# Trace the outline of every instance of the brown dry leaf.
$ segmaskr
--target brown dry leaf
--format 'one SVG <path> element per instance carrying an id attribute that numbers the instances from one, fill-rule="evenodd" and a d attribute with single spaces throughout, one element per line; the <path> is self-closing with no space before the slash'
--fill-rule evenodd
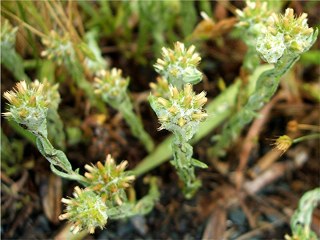
<path id="1" fill-rule="evenodd" d="M 247 167 L 247 163 L 251 152 L 254 147 L 256 142 L 255 140 L 257 136 L 259 136 L 263 128 L 263 127 L 268 119 L 270 114 L 270 112 L 274 106 L 278 101 L 283 99 L 284 97 L 282 92 L 279 92 L 270 102 L 263 107 L 259 114 L 259 118 L 255 119 L 250 128 L 246 137 L 243 142 L 241 151 L 240 152 L 239 164 L 236 173 L 235 178 L 235 182 L 237 186 L 238 190 L 240 188 L 242 184 L 245 177 L 244 177 L 243 173 L 246 167 Z M 260 165 L 257 166 L 260 167 Z"/>
<path id="2" fill-rule="evenodd" d="M 226 229 L 227 215 L 226 209 L 223 206 L 219 205 L 214 208 L 214 209 L 209 219 L 204 232 L 202 239 L 223 239 L 224 234 Z"/>
<path id="3" fill-rule="evenodd" d="M 45 214 L 48 219 L 55 224 L 59 222 L 58 216 L 61 214 L 61 209 L 62 187 L 62 182 L 61 178 L 53 174 L 50 174 L 46 184 L 42 187 L 42 195 L 43 193 L 42 199 L 42 203 Z"/>
<path id="4" fill-rule="evenodd" d="M 212 39 L 220 36 L 228 32 L 233 28 L 237 21 L 238 20 L 235 17 L 231 18 L 224 19 L 216 23 L 215 23 L 210 19 L 205 19 L 200 22 L 196 27 L 192 34 L 192 39 L 203 39 L 212 38 Z"/>

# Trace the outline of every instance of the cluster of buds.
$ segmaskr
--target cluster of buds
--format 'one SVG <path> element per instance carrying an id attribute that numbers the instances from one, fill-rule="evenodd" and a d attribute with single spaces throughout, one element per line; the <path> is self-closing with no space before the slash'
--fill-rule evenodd
<path id="1" fill-rule="evenodd" d="M 124 161 L 118 165 L 116 165 L 115 161 L 110 154 L 107 156 L 104 166 L 101 162 L 97 162 L 96 166 L 85 165 L 85 169 L 89 172 L 85 172 L 85 176 L 89 184 L 89 188 L 94 191 L 98 191 L 100 195 L 104 201 L 111 200 L 115 200 L 116 204 L 121 205 L 125 199 L 124 189 L 129 187 L 131 184 L 131 182 L 136 178 L 128 172 L 125 171 L 126 166 L 127 168 L 128 162 Z"/>
<path id="2" fill-rule="evenodd" d="M 186 84 L 183 89 L 179 91 L 176 87 L 169 86 L 170 96 L 166 99 L 162 97 L 157 97 L 150 95 L 149 99 L 151 106 L 156 113 L 159 119 L 161 125 L 159 129 L 166 129 L 181 137 L 186 141 L 190 140 L 198 129 L 198 126 L 201 121 L 205 120 L 208 115 L 202 108 L 205 103 L 207 102 L 206 93 L 202 92 L 196 95 L 192 88 L 192 84 Z"/>
<path id="3" fill-rule="evenodd" d="M 2 25 L 1 23 L 0 37 L 0 41 L 1 49 L 5 47 L 6 48 L 11 48 L 14 46 L 16 38 L 16 35 L 18 28 L 11 25 L 8 20 L 4 20 L 3 23 Z"/>
<path id="4" fill-rule="evenodd" d="M 67 199 L 63 197 L 61 201 L 67 205 L 65 212 L 59 216 L 59 219 L 62 220 L 68 219 L 72 224 L 71 231 L 75 234 L 83 230 L 87 230 L 91 233 L 94 233 L 96 227 L 100 227 L 101 229 L 106 225 L 108 217 L 107 212 L 107 207 L 105 203 L 100 196 L 93 191 L 87 188 L 85 189 L 80 189 L 77 185 L 73 194 L 74 198 Z"/>
<path id="5" fill-rule="evenodd" d="M 162 77 L 157 77 L 157 82 L 155 83 L 150 83 L 150 87 L 153 95 L 157 97 L 169 97 L 169 85 L 167 80 Z"/>
<path id="6" fill-rule="evenodd" d="M 246 6 L 242 11 L 239 9 L 236 10 L 236 14 L 239 21 L 237 25 L 237 27 L 244 31 L 246 35 L 245 34 L 244 40 L 248 46 L 255 46 L 256 42 L 256 39 L 261 33 L 266 31 L 266 22 L 270 14 L 267 7 L 267 2 L 255 1 L 246 0 Z"/>
<path id="7" fill-rule="evenodd" d="M 59 85 L 58 83 L 53 85 L 45 78 L 42 82 L 39 82 L 39 80 L 36 80 L 30 84 L 32 88 L 37 88 L 41 85 L 43 85 L 42 88 L 42 92 L 45 97 L 46 97 L 47 101 L 47 107 L 54 110 L 57 110 L 59 105 L 61 101 L 60 95 L 58 91 Z"/>
<path id="8" fill-rule="evenodd" d="M 94 85 L 95 89 L 95 93 L 101 95 L 104 101 L 109 102 L 107 103 L 114 102 L 120 103 L 126 95 L 127 88 L 129 84 L 129 78 L 123 78 L 122 75 L 122 70 L 114 68 L 113 68 L 109 71 L 102 70 L 98 73 L 98 77 L 95 78 L 95 83 Z"/>
<path id="9" fill-rule="evenodd" d="M 268 20 L 267 25 L 267 29 L 266 33 L 260 35 L 257 41 L 257 45 L 256 49 L 261 55 L 263 59 L 269 63 L 276 63 L 283 55 L 292 56 L 294 57 L 308 50 L 313 44 L 315 40 L 317 33 L 314 32 L 313 28 L 309 28 L 307 22 L 307 14 L 303 13 L 300 17 L 295 18 L 293 9 L 289 8 L 285 12 L 284 16 L 282 15 L 272 14 Z"/>
<path id="10" fill-rule="evenodd" d="M 61 36 L 56 32 L 52 30 L 50 33 L 49 37 L 44 38 L 42 39 L 42 43 L 46 46 L 46 50 L 45 50 L 41 52 L 41 56 L 46 57 L 53 60 L 59 64 L 60 65 L 66 61 L 67 60 L 71 60 L 71 61 L 75 59 L 75 53 L 72 42 L 71 43 L 70 37 L 68 34 L 64 34 L 64 36 Z"/>
<path id="11" fill-rule="evenodd" d="M 197 68 L 198 65 L 201 59 L 198 53 L 194 53 L 195 49 L 193 45 L 186 49 L 183 43 L 175 42 L 173 50 L 168 48 L 162 47 L 162 59 L 157 59 L 157 62 L 154 66 L 156 71 L 166 79 L 170 82 L 169 83 L 181 89 L 183 85 L 187 83 L 196 84 L 202 80 L 202 74 Z"/>
<path id="12" fill-rule="evenodd" d="M 18 123 L 24 126 L 31 131 L 37 131 L 43 123 L 45 123 L 48 107 L 48 100 L 44 93 L 44 85 L 41 83 L 33 84 L 33 86 L 28 86 L 25 81 L 22 81 L 18 83 L 13 91 L 8 91 L 4 93 L 4 97 L 9 101 L 8 112 L 3 113 L 4 117 L 12 118 Z"/>

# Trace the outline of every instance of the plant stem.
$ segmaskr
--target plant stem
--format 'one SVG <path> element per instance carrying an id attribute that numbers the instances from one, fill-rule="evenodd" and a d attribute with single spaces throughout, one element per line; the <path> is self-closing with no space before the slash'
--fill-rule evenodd
<path id="1" fill-rule="evenodd" d="M 124 98 L 120 104 L 111 103 L 111 101 L 110 100 L 110 105 L 114 108 L 119 110 L 122 114 L 126 122 L 129 126 L 133 135 L 141 141 L 144 145 L 148 152 L 152 152 L 154 148 L 154 143 L 152 139 L 148 133 L 144 130 L 143 125 L 141 120 L 133 111 L 133 107 L 128 95 L 125 95 Z"/>
<path id="2" fill-rule="evenodd" d="M 248 101 L 244 107 L 235 115 L 230 119 L 228 123 L 224 126 L 223 131 L 219 140 L 214 147 L 210 149 L 210 153 L 216 156 L 221 156 L 225 155 L 226 148 L 230 145 L 233 140 L 237 137 L 246 124 L 250 123 L 257 115 L 257 111 L 261 109 L 265 103 L 269 101 L 276 91 L 279 85 L 281 76 L 283 76 L 294 64 L 299 58 L 299 56 L 293 58 L 291 57 L 282 57 L 273 69 L 263 72 L 258 79 L 254 93 L 250 96 Z"/>
<path id="3" fill-rule="evenodd" d="M 320 138 L 320 134 L 316 133 L 318 134 L 312 134 L 300 137 L 293 140 L 293 143 L 298 143 L 303 141 L 308 140 L 319 138 Z"/>
<path id="4" fill-rule="evenodd" d="M 194 137 L 190 142 L 192 144 L 196 143 L 208 134 L 215 128 L 229 117 L 235 104 L 237 94 L 238 94 L 240 82 L 237 81 L 218 96 L 211 102 L 210 102 L 206 108 L 209 118 L 207 121 L 200 123 L 199 129 Z M 160 144 L 156 148 L 153 152 L 143 159 L 139 165 L 133 170 L 133 175 L 140 176 L 146 173 L 160 165 L 169 159 L 172 154 L 172 149 L 170 146 L 173 140 L 173 135 L 167 138 Z M 212 118 L 209 116 L 214 116 Z"/>
<path id="5" fill-rule="evenodd" d="M 174 139 L 172 143 L 173 157 L 173 161 L 171 161 L 172 165 L 174 165 L 177 170 L 180 179 L 183 181 L 184 185 L 183 190 L 184 194 L 188 199 L 192 198 L 194 194 L 198 189 L 201 185 L 201 181 L 196 178 L 194 168 L 192 165 L 192 162 L 193 148 L 189 143 L 185 141 L 183 137 L 175 135 Z"/>

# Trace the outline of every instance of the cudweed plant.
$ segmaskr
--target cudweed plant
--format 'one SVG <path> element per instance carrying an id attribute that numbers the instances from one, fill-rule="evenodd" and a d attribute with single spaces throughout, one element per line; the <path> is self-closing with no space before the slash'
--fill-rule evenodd
<path id="1" fill-rule="evenodd" d="M 13 27 L 9 22 L 7 19 L 3 20 L 1 19 L 0 41 L 1 55 L 1 63 L 3 63 L 6 68 L 10 70 L 13 74 L 15 78 L 20 79 L 26 79 L 26 81 L 29 81 L 29 77 L 25 74 L 23 65 L 23 61 L 19 54 L 16 52 L 15 48 L 16 36 L 18 29 L 18 27 Z"/>
<path id="2" fill-rule="evenodd" d="M 129 78 L 124 78 L 120 69 L 113 68 L 109 71 L 102 70 L 98 73 L 98 77 L 95 78 L 95 82 L 94 86 L 96 94 L 101 95 L 102 99 L 112 107 L 117 110 L 121 112 L 123 116 L 127 123 L 130 127 L 132 134 L 140 140 L 144 145 L 150 153 L 154 148 L 154 144 L 152 139 L 148 133 L 144 130 L 142 122 L 140 118 L 135 114 L 133 110 L 133 106 L 127 91 L 127 88 L 129 84 Z"/>
<path id="3" fill-rule="evenodd" d="M 60 95 L 58 91 L 59 85 L 60 84 L 52 84 L 46 79 L 44 79 L 41 83 L 37 80 L 36 80 L 30 84 L 31 87 L 36 88 L 41 84 L 43 85 L 43 94 L 46 96 L 48 104 L 47 107 L 48 107 L 47 116 L 47 124 L 49 125 L 47 129 L 50 142 L 52 142 L 56 145 L 61 149 L 63 150 L 65 147 L 65 135 L 63 129 L 63 123 L 58 113 L 58 108 L 61 101 Z"/>
<path id="4" fill-rule="evenodd" d="M 68 33 L 60 34 L 56 31 L 52 30 L 48 36 L 42 38 L 42 43 L 45 45 L 46 49 L 41 52 L 41 56 L 45 57 L 55 62 L 59 65 L 64 65 L 66 69 L 72 77 L 76 83 L 84 92 L 89 99 L 91 104 L 100 108 L 103 109 L 95 97 L 92 86 L 86 78 L 86 73 L 89 74 L 94 75 L 94 73 L 87 73 L 89 67 L 96 66 L 90 59 L 94 58 L 92 53 L 86 45 L 85 43 L 74 43 Z M 79 59 L 79 52 L 84 52 L 86 57 L 88 55 L 92 58 Z M 78 53 L 76 50 L 77 47 Z"/>
<path id="5" fill-rule="evenodd" d="M 202 79 L 202 74 L 196 67 L 200 60 L 199 54 L 194 54 L 195 47 L 191 46 L 187 51 L 183 43 L 176 42 L 174 50 L 163 48 L 162 51 L 163 59 L 158 59 L 155 68 L 163 77 L 157 79 L 157 83 L 150 84 L 153 94 L 149 96 L 149 101 L 158 118 L 161 125 L 159 130 L 165 129 L 174 133 L 174 139 L 172 143 L 173 157 L 172 165 L 175 167 L 180 178 L 184 183 L 183 190 L 186 198 L 191 198 L 201 185 L 200 180 L 196 178 L 194 167 L 198 167 L 207 168 L 205 164 L 193 158 L 193 149 L 189 142 L 196 132 L 199 126 L 199 123 L 207 118 L 207 114 L 203 109 L 204 104 L 207 102 L 206 93 L 202 92 L 197 95 L 193 90 L 191 83 L 197 83 Z M 167 83 L 166 77 L 169 79 Z"/>
<path id="6" fill-rule="evenodd" d="M 78 170 L 73 170 L 71 165 L 65 154 L 61 151 L 54 148 L 48 138 L 47 125 L 47 116 L 49 107 L 56 110 L 60 98 L 57 92 L 57 85 L 50 87 L 49 82 L 42 83 L 36 81 L 29 85 L 24 81 L 17 83 L 15 90 L 4 93 L 4 97 L 9 101 L 8 108 L 8 112 L 2 114 L 6 117 L 13 120 L 35 135 L 37 146 L 40 152 L 50 163 L 51 170 L 59 176 L 77 181 L 85 188 L 75 187 L 74 198 L 67 199 L 63 198 L 62 200 L 67 206 L 64 214 L 60 215 L 60 220 L 67 219 L 72 223 L 71 232 L 76 233 L 83 230 L 87 230 L 92 234 L 97 227 L 104 228 L 108 218 L 113 219 L 125 218 L 135 215 L 148 213 L 153 207 L 159 197 L 159 193 L 157 188 L 156 179 L 153 178 L 149 181 L 150 185 L 150 193 L 138 201 L 134 199 L 129 200 L 124 189 L 130 187 L 131 183 L 135 178 L 130 172 L 125 171 L 127 164 L 127 160 L 118 165 L 109 154 L 104 165 L 100 161 L 95 165 L 86 165 L 87 172 L 84 177 L 78 173 Z"/>
<path id="7" fill-rule="evenodd" d="M 182 89 L 186 83 L 197 84 L 202 80 L 202 73 L 197 69 L 198 63 L 199 65 L 201 59 L 198 53 L 195 53 L 195 46 L 190 46 L 187 50 L 183 43 L 177 42 L 174 45 L 174 49 L 171 49 L 163 47 L 162 50 L 162 59 L 157 59 L 157 62 L 154 66 L 155 70 L 164 78 L 168 80 L 168 82 L 179 89 Z"/>
<path id="8" fill-rule="evenodd" d="M 71 231 L 74 233 L 87 229 L 90 233 L 94 233 L 95 228 L 99 227 L 102 229 L 106 224 L 108 219 L 117 219 L 129 217 L 136 215 L 146 214 L 152 210 L 154 203 L 158 199 L 159 195 L 155 178 L 150 179 L 150 193 L 138 201 L 129 201 L 126 194 L 125 189 L 131 186 L 131 182 L 136 178 L 125 170 L 127 164 L 127 160 L 116 166 L 114 159 L 108 154 L 104 165 L 100 161 L 95 165 L 86 165 L 85 167 L 88 172 L 85 173 L 87 187 L 83 189 L 76 187 L 72 198 L 67 199 L 63 198 L 61 201 L 66 204 L 65 213 L 61 214 L 59 218 L 62 220 L 67 219 L 72 223 Z"/>
<path id="9" fill-rule="evenodd" d="M 45 85 L 36 81 L 32 85 L 28 85 L 25 81 L 21 82 L 17 83 L 16 87 L 14 91 L 9 91 L 4 93 L 4 97 L 9 101 L 8 109 L 9 111 L 2 114 L 6 117 L 12 119 L 20 125 L 35 135 L 37 139 L 36 140 L 37 146 L 42 155 L 51 163 L 51 170 L 61 176 L 72 179 L 83 180 L 85 179 L 77 173 L 73 171 L 71 165 L 63 152 L 54 148 L 48 139 L 47 122 L 48 107 L 54 105 L 55 95 L 48 92 L 56 88 L 45 88 Z M 62 170 L 58 170 L 56 167 L 60 168 Z"/>
<path id="10" fill-rule="evenodd" d="M 258 79 L 254 93 L 250 96 L 244 107 L 235 115 L 234 115 L 224 127 L 222 134 L 212 150 L 212 153 L 218 156 L 223 156 L 225 153 L 225 148 L 228 147 L 232 140 L 235 139 L 246 124 L 250 122 L 257 115 L 257 111 L 262 108 L 263 104 L 269 101 L 276 91 L 279 85 L 280 79 L 295 63 L 303 52 L 309 50 L 314 43 L 318 34 L 318 30 L 314 31 L 313 29 L 308 27 L 307 20 L 307 13 L 295 18 L 293 10 L 289 8 L 286 10 L 284 15 L 278 15 L 274 14 L 268 19 L 266 32 L 262 32 L 258 38 L 256 48 L 262 58 L 270 64 L 274 64 L 274 68 L 263 72 Z"/>
<path id="11" fill-rule="evenodd" d="M 268 2 L 254 1 L 246 0 L 246 6 L 243 10 L 237 9 L 236 14 L 239 21 L 236 25 L 236 29 L 238 29 L 244 42 L 245 42 L 248 48 L 247 52 L 244 58 L 243 66 L 250 71 L 253 71 L 259 64 L 259 58 L 256 50 L 257 38 L 263 32 L 267 32 L 267 21 L 271 13 L 268 9 Z"/>
<path id="12" fill-rule="evenodd" d="M 298 208 L 294 213 L 291 219 L 290 223 L 292 232 L 292 236 L 286 235 L 285 238 L 287 240 L 314 240 L 318 239 L 317 235 L 310 228 L 312 220 L 312 215 L 313 211 L 320 202 L 320 188 L 316 188 L 305 193 L 300 200 L 298 206 Z"/>

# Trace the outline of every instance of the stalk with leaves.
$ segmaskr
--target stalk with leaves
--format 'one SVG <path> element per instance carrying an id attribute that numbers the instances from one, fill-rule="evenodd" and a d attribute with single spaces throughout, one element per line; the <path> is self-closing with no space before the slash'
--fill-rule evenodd
<path id="1" fill-rule="evenodd" d="M 158 78 L 156 83 L 150 84 L 153 92 L 149 97 L 149 101 L 151 106 L 157 115 L 161 125 L 159 130 L 165 129 L 172 132 L 174 136 L 172 143 L 173 157 L 172 165 L 177 169 L 177 173 L 184 184 L 183 191 L 186 198 L 191 198 L 201 185 L 201 181 L 196 178 L 194 167 L 207 168 L 205 164 L 193 158 L 193 148 L 189 142 L 199 128 L 199 123 L 207 118 L 207 114 L 203 109 L 204 104 L 207 102 L 206 93 L 202 92 L 197 95 L 193 90 L 191 83 L 195 84 L 201 81 L 202 77 L 202 73 L 196 68 L 201 58 L 194 51 L 196 47 L 192 46 L 187 50 L 183 43 L 177 42 L 174 47 L 175 50 L 163 48 L 162 51 L 163 59 L 158 59 L 155 65 L 156 71 L 162 75 L 162 78 Z"/>
<path id="2" fill-rule="evenodd" d="M 10 70 L 16 79 L 23 79 L 27 81 L 30 81 L 29 77 L 25 74 L 23 63 L 23 60 L 20 55 L 16 52 L 15 48 L 16 36 L 18 29 L 18 27 L 13 27 L 9 22 L 7 19 L 1 21 L 0 39 L 1 57 L 1 62 L 6 68 Z"/>
<path id="3" fill-rule="evenodd" d="M 48 108 L 56 108 L 60 98 L 58 97 L 57 86 L 51 86 L 46 81 L 46 85 L 37 81 L 29 85 L 24 81 L 17 83 L 15 91 L 9 91 L 4 93 L 4 97 L 9 101 L 8 108 L 8 112 L 3 113 L 4 116 L 16 122 L 35 135 L 37 147 L 40 152 L 50 163 L 51 170 L 56 174 L 61 177 L 78 181 L 84 188 L 75 187 L 74 198 L 64 199 L 61 201 L 67 205 L 66 212 L 58 217 L 62 220 L 67 218 L 72 224 L 71 231 L 74 233 L 84 230 L 94 233 L 96 227 L 104 228 L 108 218 L 115 219 L 130 217 L 134 215 L 145 214 L 151 211 L 159 196 L 156 179 L 152 178 L 149 180 L 150 188 L 149 193 L 138 201 L 128 198 L 125 189 L 131 186 L 132 181 L 136 178 L 131 173 L 125 170 L 128 162 L 124 160 L 121 164 L 117 165 L 111 155 L 108 155 L 104 165 L 100 161 L 95 165 L 86 165 L 85 167 L 88 172 L 83 177 L 78 170 L 73 170 L 71 164 L 63 151 L 54 148 L 48 138 L 47 123 Z"/>
<path id="4" fill-rule="evenodd" d="M 257 116 L 257 112 L 269 101 L 276 91 L 279 85 L 281 77 L 290 69 L 291 69 L 302 53 L 310 49 L 316 39 L 318 34 L 318 30 L 314 31 L 313 29 L 308 27 L 307 20 L 307 14 L 303 13 L 300 17 L 295 18 L 293 10 L 290 8 L 286 10 L 284 15 L 279 15 L 273 14 L 268 21 L 267 31 L 261 33 L 257 40 L 256 49 L 262 58 L 270 64 L 274 64 L 274 68 L 266 71 L 261 74 L 257 82 L 254 93 L 249 98 L 244 107 L 235 115 L 230 119 L 228 123 L 224 126 L 223 131 L 218 141 L 210 152 L 217 156 L 223 156 L 227 147 L 229 146 L 233 139 L 235 139 L 244 127 L 247 124 L 252 121 L 253 118 Z"/>
<path id="5" fill-rule="evenodd" d="M 96 94 L 101 95 L 102 99 L 107 103 L 113 108 L 121 112 L 125 120 L 130 127 L 132 134 L 140 140 L 146 148 L 149 153 L 154 149 L 154 144 L 152 139 L 150 135 L 144 130 L 142 122 L 140 118 L 135 114 L 133 110 L 133 106 L 127 91 L 127 88 L 129 84 L 129 78 L 122 78 L 122 70 L 114 68 L 109 71 L 100 71 L 95 79 L 95 83 L 94 85 Z"/>
<path id="6" fill-rule="evenodd" d="M 305 193 L 303 195 L 299 202 L 297 210 L 294 213 L 291 219 L 290 224 L 292 232 L 292 236 L 286 235 L 285 238 L 287 240 L 299 240 L 297 239 L 306 240 L 314 240 L 318 239 L 317 234 L 310 229 L 312 221 L 312 215 L 314 210 L 320 202 L 320 188 L 316 188 Z"/>
<path id="7" fill-rule="evenodd" d="M 96 98 L 91 84 L 86 78 L 86 74 L 87 68 L 86 69 L 83 60 L 83 65 L 79 58 L 76 49 L 87 50 L 86 53 L 90 52 L 88 47 L 83 43 L 75 43 L 73 42 L 69 33 L 65 33 L 61 35 L 55 31 L 51 31 L 50 34 L 42 39 L 42 43 L 46 46 L 45 50 L 41 52 L 42 56 L 54 61 L 59 65 L 63 64 L 74 80 L 80 89 L 82 89 L 92 105 L 99 107 L 100 109 L 104 109 L 99 103 Z"/>

